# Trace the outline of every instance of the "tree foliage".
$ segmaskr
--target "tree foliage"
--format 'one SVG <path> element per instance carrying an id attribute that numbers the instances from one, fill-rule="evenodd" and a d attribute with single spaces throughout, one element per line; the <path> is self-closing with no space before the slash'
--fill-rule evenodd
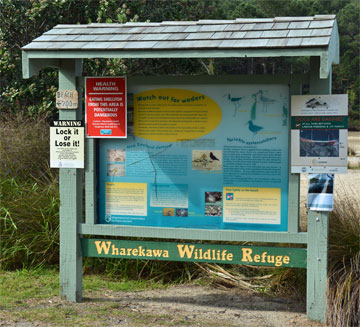
<path id="1" fill-rule="evenodd" d="M 27 80 L 22 79 L 21 66 L 21 48 L 57 24 L 120 23 L 131 21 L 155 21 L 214 19 L 226 19 L 285 16 L 310 16 L 318 14 L 336 14 L 340 34 L 341 50 L 340 64 L 333 69 L 333 93 L 349 93 L 351 127 L 360 129 L 359 114 L 359 18 L 360 6 L 357 0 L 210 0 L 39 0 L 0 0 L 0 111 L 23 111 L 30 115 L 42 112 L 56 113 L 54 100 L 57 82 L 57 71 L 49 68 L 40 72 L 35 76 Z M 149 75 L 172 74 L 206 74 L 210 72 L 208 60 L 184 59 L 150 59 L 125 60 L 121 59 L 84 60 L 84 75 L 97 75 L 142 74 Z M 215 74 L 268 74 L 308 72 L 308 60 L 304 58 L 287 58 L 257 58 L 216 60 L 212 63 Z"/>

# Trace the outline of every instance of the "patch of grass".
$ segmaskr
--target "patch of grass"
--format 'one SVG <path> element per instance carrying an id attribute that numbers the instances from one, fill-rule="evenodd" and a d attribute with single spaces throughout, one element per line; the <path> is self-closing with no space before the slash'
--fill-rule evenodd
<path id="1" fill-rule="evenodd" d="M 10 269 L 33 268 L 43 264 L 50 265 L 57 264 L 59 256 L 59 210 L 58 187 L 55 181 L 50 185 L 42 185 L 35 182 L 20 182 L 11 178 L 0 180 L 0 246 L 1 252 L 0 269 Z"/>
<path id="2" fill-rule="evenodd" d="M 349 196 L 334 204 L 335 209 L 331 214 L 330 219 L 329 242 L 328 281 L 328 322 L 330 326 L 345 327 L 359 326 L 360 322 L 359 310 L 360 306 L 360 204 L 359 199 Z"/>
<path id="3" fill-rule="evenodd" d="M 158 283 L 151 281 L 147 281 L 142 279 L 140 280 L 116 279 L 112 279 L 105 275 L 96 275 L 90 274 L 92 275 L 85 275 L 83 279 L 83 287 L 84 291 L 98 291 L 102 289 L 105 289 L 117 292 L 120 291 L 137 291 L 149 289 L 159 289 L 157 288 L 163 289 L 167 287 L 168 285 L 162 283 Z"/>
<path id="4" fill-rule="evenodd" d="M 49 168 L 49 125 L 45 117 L 27 117 L 21 114 L 13 115 L 1 116 L 0 123 L 0 252 L 0 269 L 10 269 L 33 268 L 43 264 L 50 265 L 57 263 L 59 254 L 59 197 L 57 177 L 57 171 Z"/>
<path id="5" fill-rule="evenodd" d="M 58 295 L 59 283 L 58 271 L 54 269 L 40 269 L 36 270 L 20 270 L 11 272 L 7 271 L 0 271 L 0 307 L 5 308 L 13 308 L 19 306 L 26 305 L 26 300 L 30 299 L 39 300 L 57 295 Z"/>
<path id="6" fill-rule="evenodd" d="M 42 269 L 11 271 L 0 271 L 0 321 L 7 320 L 15 322 L 40 322 L 46 324 L 60 326 L 89 326 L 89 321 L 94 326 L 106 326 L 106 322 L 103 317 L 121 316 L 131 320 L 136 319 L 137 315 L 135 312 L 122 310 L 124 304 L 119 302 L 108 301 L 104 301 L 93 303 L 86 301 L 86 297 L 91 297 L 92 293 L 95 292 L 102 294 L 121 291 L 136 291 L 160 288 L 164 288 L 164 284 L 147 281 L 121 281 L 112 279 L 102 275 L 85 275 L 83 278 L 83 285 L 85 301 L 81 304 L 73 304 L 60 299 L 59 292 L 59 273 L 57 269 Z M 148 317 L 141 316 L 145 321 Z M 93 319 L 97 322 L 93 324 Z"/>

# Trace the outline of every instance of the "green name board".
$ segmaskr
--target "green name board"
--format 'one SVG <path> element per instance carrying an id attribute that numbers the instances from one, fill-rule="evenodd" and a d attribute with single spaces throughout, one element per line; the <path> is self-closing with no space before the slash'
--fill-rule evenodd
<path id="1" fill-rule="evenodd" d="M 91 239 L 83 238 L 81 240 L 82 256 L 95 257 L 130 259 L 162 260 L 173 261 L 202 262 L 233 264 L 241 264 L 261 266 L 289 267 L 306 268 L 307 252 L 305 248 L 262 247 L 209 244 L 183 243 L 157 242 L 145 241 L 110 240 L 102 239 Z"/>

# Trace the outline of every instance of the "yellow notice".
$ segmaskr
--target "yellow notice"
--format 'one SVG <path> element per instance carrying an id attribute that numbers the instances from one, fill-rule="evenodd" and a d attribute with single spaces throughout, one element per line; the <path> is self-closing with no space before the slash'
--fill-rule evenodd
<path id="1" fill-rule="evenodd" d="M 273 224 L 280 224 L 281 214 L 281 188 L 264 188 L 242 187 L 224 187 L 223 190 L 224 201 L 223 210 L 223 216 L 224 222 L 241 223 Z"/>
<path id="2" fill-rule="evenodd" d="M 196 139 L 209 133 L 217 127 L 221 120 L 221 110 L 217 103 L 209 97 L 199 93 L 190 90 L 176 89 L 156 89 L 136 94 L 134 97 L 134 134 L 145 139 L 162 142 L 173 142 Z"/>
<path id="3" fill-rule="evenodd" d="M 116 215 L 139 216 L 147 216 L 147 183 L 128 183 L 110 182 L 106 182 L 106 215 Z"/>

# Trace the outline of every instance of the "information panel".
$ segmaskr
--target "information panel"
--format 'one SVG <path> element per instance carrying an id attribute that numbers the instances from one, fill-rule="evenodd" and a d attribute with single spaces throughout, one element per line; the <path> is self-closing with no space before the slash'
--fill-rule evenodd
<path id="1" fill-rule="evenodd" d="M 229 229 L 287 231 L 288 189 L 288 158 L 289 90 L 287 85 L 233 85 L 179 85 L 171 87 L 160 85 L 137 86 L 130 90 L 128 109 L 128 136 L 127 140 L 111 139 L 99 139 L 99 222 L 105 224 L 212 229 Z"/>
<path id="2" fill-rule="evenodd" d="M 291 121 L 291 173 L 347 173 L 347 147 L 348 125 L 348 95 L 340 94 L 342 95 L 304 95 L 291 97 L 291 110 L 292 114 Z"/>
<path id="3" fill-rule="evenodd" d="M 126 77 L 86 77 L 86 84 L 85 96 L 86 100 L 86 136 L 96 138 L 127 138 L 127 132 L 126 93 Z"/>

